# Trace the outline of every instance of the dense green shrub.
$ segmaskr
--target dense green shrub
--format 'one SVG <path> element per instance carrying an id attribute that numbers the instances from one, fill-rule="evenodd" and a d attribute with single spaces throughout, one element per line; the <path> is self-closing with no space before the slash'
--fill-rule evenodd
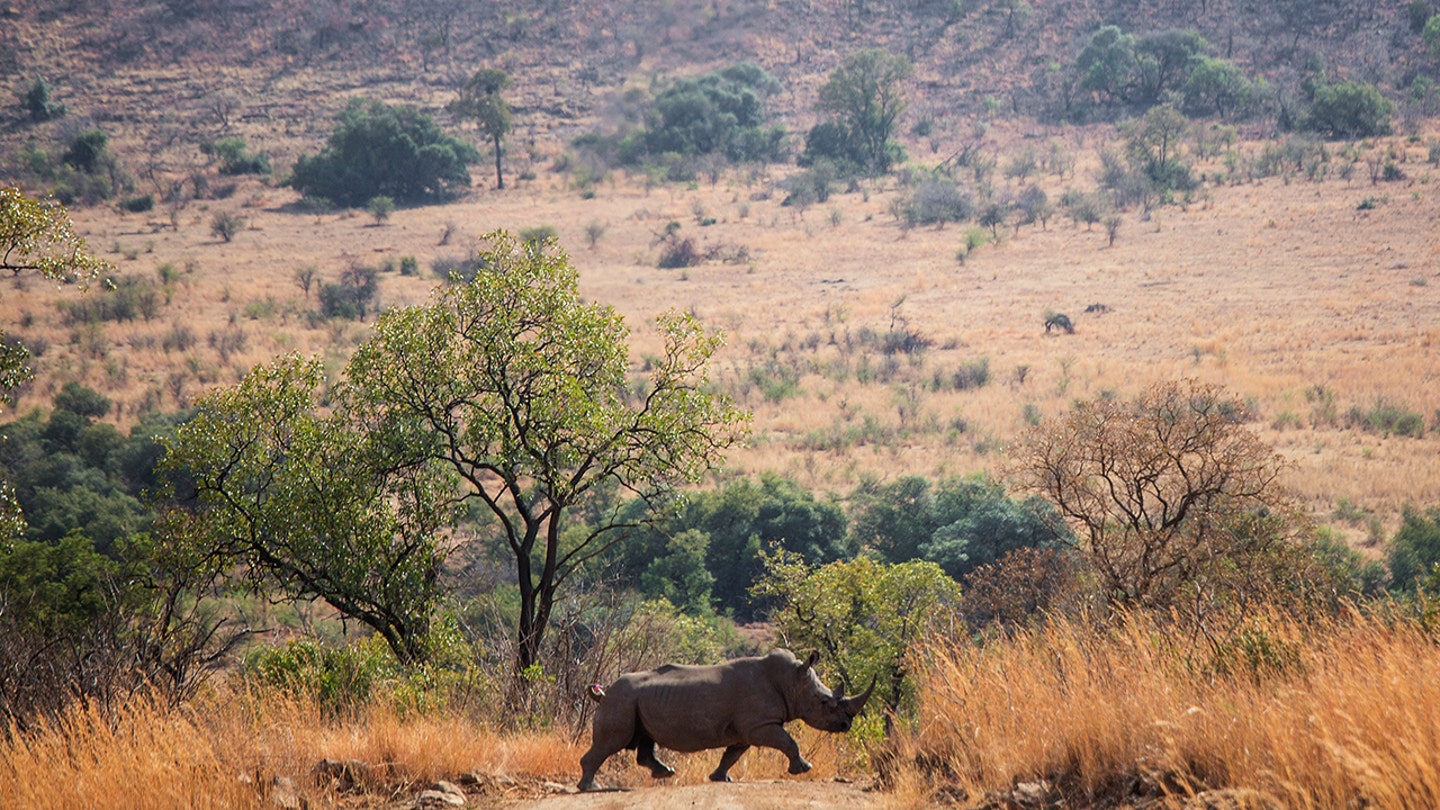
<path id="1" fill-rule="evenodd" d="M 66 112 L 66 106 L 53 100 L 50 84 L 42 77 L 37 76 L 33 80 L 20 95 L 21 103 L 33 121 L 46 121 L 64 116 Z"/>
<path id="2" fill-rule="evenodd" d="M 248 153 L 246 141 L 240 137 L 230 137 L 211 143 L 201 143 L 202 153 L 216 157 L 219 162 L 219 172 L 224 175 L 232 175 L 255 174 L 263 175 L 271 173 L 271 165 L 268 155 L 262 153 L 253 155 Z"/>
<path id="3" fill-rule="evenodd" d="M 289 184 L 306 196 L 320 196 L 340 204 L 359 207 L 378 195 L 389 196 L 401 204 L 449 198 L 471 184 L 466 165 L 480 158 L 474 147 L 445 135 L 428 116 L 409 106 L 391 106 L 379 101 L 355 98 L 350 101 L 325 146 L 318 154 L 300 156 Z"/>
<path id="4" fill-rule="evenodd" d="M 733 162 L 751 161 L 772 162 L 784 159 L 785 132 L 782 126 L 766 126 L 765 99 L 781 89 L 777 81 L 754 63 L 747 62 L 696 77 L 676 79 L 657 95 L 646 118 L 645 151 L 652 156 L 672 152 L 682 155 L 721 154 Z"/>
<path id="5" fill-rule="evenodd" d="M 1387 552 L 1387 563 L 1390 573 L 1390 588 L 1398 590 L 1413 589 L 1417 583 L 1431 577 L 1440 563 L 1440 508 L 1433 507 L 1423 511 L 1407 504 L 1402 509 L 1402 525 L 1392 539 Z"/>
<path id="6" fill-rule="evenodd" d="M 877 553 L 882 559 L 893 562 L 921 559 L 937 562 L 952 577 L 960 578 L 979 566 L 992 563 L 1014 549 L 1050 546 L 1064 530 L 1050 505 L 1037 497 L 1019 501 L 1008 498 L 1002 485 L 987 478 L 951 478 L 933 486 L 929 480 L 918 476 L 906 476 L 892 483 L 861 486 L 852 497 L 854 519 L 851 540 Z"/>
<path id="7" fill-rule="evenodd" d="M 141 213 L 153 210 L 155 202 L 154 194 L 147 193 L 146 194 L 128 197 L 122 200 L 120 204 L 123 210 L 133 213 Z"/>
<path id="8" fill-rule="evenodd" d="M 1393 106 L 1374 85 L 1356 81 L 1349 81 L 1336 84 L 1322 84 L 1314 88 L 1313 100 L 1301 121 L 1302 128 L 1330 137 L 1353 139 L 1385 134 L 1391 130 L 1390 116 Z"/>
<path id="9" fill-rule="evenodd" d="M 655 525 L 628 531 L 612 552 L 616 567 L 625 580 L 639 583 L 642 594 L 649 598 L 666 597 L 677 605 L 712 607 L 742 622 L 763 617 L 765 606 L 752 600 L 749 589 L 763 573 L 762 550 L 777 546 L 799 554 L 807 563 L 818 564 L 851 557 L 855 551 L 846 534 L 845 514 L 835 502 L 819 499 L 793 481 L 766 473 L 758 479 L 738 479 L 718 489 L 696 493 L 679 513 Z M 643 504 L 633 504 L 634 510 L 644 509 Z"/>
<path id="10" fill-rule="evenodd" d="M 925 225 L 950 222 L 962 222 L 973 218 L 977 212 L 973 197 L 951 180 L 938 177 L 920 182 L 915 188 L 906 204 L 904 213 L 906 223 L 914 225 Z"/>

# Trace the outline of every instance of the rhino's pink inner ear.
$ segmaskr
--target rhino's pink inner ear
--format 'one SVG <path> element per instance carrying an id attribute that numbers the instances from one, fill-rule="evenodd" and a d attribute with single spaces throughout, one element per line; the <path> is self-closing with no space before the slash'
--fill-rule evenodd
<path id="1" fill-rule="evenodd" d="M 805 668 L 813 668 L 819 659 L 819 655 L 818 650 L 812 650 L 805 663 Z"/>

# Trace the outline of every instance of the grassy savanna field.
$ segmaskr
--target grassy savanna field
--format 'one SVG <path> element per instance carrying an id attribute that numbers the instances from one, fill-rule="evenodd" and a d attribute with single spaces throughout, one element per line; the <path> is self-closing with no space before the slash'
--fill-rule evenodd
<path id="1" fill-rule="evenodd" d="M 637 382 L 661 347 L 654 316 L 687 309 L 727 339 L 713 364 L 715 383 L 753 413 L 753 430 L 719 477 L 774 471 L 842 500 L 864 482 L 985 472 L 1005 477 L 1023 431 L 1102 397 L 1132 398 L 1156 382 L 1188 378 L 1219 386 L 1250 406 L 1250 429 L 1287 461 L 1280 482 L 1312 518 L 1378 559 L 1407 505 L 1440 504 L 1440 164 L 1432 100 L 1414 98 L 1391 134 L 1350 143 L 1272 132 L 1268 113 L 1238 123 L 1240 142 L 1201 158 L 1189 133 L 1182 149 L 1202 184 L 1177 203 L 1122 210 L 1116 228 L 1071 222 L 1059 200 L 1066 191 L 1096 192 L 1102 151 L 1124 152 L 1125 138 L 1113 124 L 1055 125 L 1053 88 L 1037 87 L 1032 62 L 1072 62 L 1088 34 L 1120 12 L 1135 32 L 1194 24 L 1258 75 L 1291 81 L 1302 56 L 1279 46 L 1301 41 L 1395 97 L 1410 95 L 1423 47 L 1395 9 L 1332 3 L 1346 13 L 1275 33 L 1229 0 L 1141 9 L 1118 3 L 750 3 L 476 5 L 453 45 L 420 58 L 433 3 L 397 4 L 415 14 L 380 24 L 359 8 L 295 18 L 257 3 L 252 26 L 177 16 L 187 3 L 115 3 L 112 15 L 76 13 L 56 23 L 19 6 L 0 31 L 0 66 L 47 73 L 71 112 L 43 124 L 0 110 L 5 159 L 99 126 L 140 193 L 157 192 L 154 211 L 126 214 L 113 202 L 69 209 L 92 251 L 115 264 L 114 280 L 149 288 L 149 304 L 127 321 L 85 317 L 113 294 L 98 286 L 86 293 L 26 274 L 0 279 L 0 324 L 35 353 L 36 380 L 14 393 L 3 420 L 50 406 L 65 384 L 78 380 L 114 402 L 107 419 L 127 429 L 149 411 L 176 412 L 288 351 L 322 357 L 333 380 L 376 321 L 320 317 L 318 287 L 359 266 L 379 272 L 378 308 L 423 304 L 442 282 L 432 268 L 477 254 L 490 231 L 552 227 L 587 297 L 625 315 Z M 916 709 L 881 743 L 878 716 L 855 738 L 796 730 L 814 772 L 789 778 L 780 754 L 752 750 L 734 770 L 735 792 L 704 782 L 719 752 L 665 756 L 679 773 L 659 787 L 625 756 L 611 758 L 599 781 L 648 793 L 556 798 L 574 782 L 590 735 L 574 705 L 546 717 L 505 702 L 499 686 L 467 671 L 424 670 L 337 704 L 251 676 L 233 657 L 176 705 L 141 697 L 69 710 L 0 732 L 0 807 L 407 807 L 437 779 L 461 783 L 471 805 L 583 802 L 592 807 L 761 805 L 774 787 L 777 806 L 1166 807 L 1430 807 L 1440 802 L 1440 685 L 1434 605 L 1423 592 L 1412 602 L 1340 607 L 1321 619 L 1259 609 L 1215 633 L 1141 614 L 1090 625 L 1084 614 L 977 638 L 950 624 L 911 652 Z M 727 167 L 688 182 L 659 182 L 640 170 L 596 170 L 572 144 L 579 134 L 613 130 L 625 107 L 674 78 L 753 58 L 786 87 L 769 102 L 798 149 L 819 85 L 844 54 L 872 44 L 915 56 L 912 104 L 900 132 L 910 166 L 850 185 L 803 209 L 781 205 L 797 166 Z M 479 141 L 479 133 L 444 110 L 473 69 L 494 64 L 512 74 L 516 126 L 506 145 L 506 190 L 497 190 L 484 141 L 472 188 L 449 203 L 397 209 L 382 224 L 363 210 L 308 210 L 282 181 L 299 155 L 320 148 L 348 96 L 417 105 L 453 134 Z M 1005 223 L 960 261 L 972 223 L 906 227 L 898 213 L 938 163 L 967 191 L 989 184 L 1005 202 L 1038 185 L 1057 208 L 1046 225 Z M 198 145 L 236 135 L 272 160 L 274 175 L 223 177 Z M 685 269 L 659 269 L 663 234 L 674 229 L 710 258 Z M 324 759 L 365 763 L 357 779 L 315 773 Z M 228 242 L 211 229 L 219 213 L 245 220 Z M 298 625 L 311 630 L 335 614 L 313 602 Z M 1074 334 L 1043 328 L 1056 312 L 1073 320 Z M 183 191 L 172 209 L 163 191 L 178 180 Z M 1296 144 L 1302 165 L 1272 156 Z M 951 159 L 966 151 L 990 172 Z"/>
<path id="2" fill-rule="evenodd" d="M 1205 187 L 1194 202 L 1126 213 L 1112 246 L 1103 225 L 1074 224 L 1058 213 L 1047 225 L 1001 226 L 999 243 L 979 246 L 963 264 L 956 259 L 965 226 L 902 228 L 890 206 L 908 191 L 892 178 L 870 181 L 803 211 L 781 205 L 785 168 L 723 172 L 715 183 L 655 185 L 615 170 L 586 199 L 548 159 L 532 162 L 536 176 L 503 191 L 479 190 L 454 204 L 397 210 L 383 226 L 365 212 L 295 213 L 290 190 L 244 180 L 229 199 L 193 202 L 177 213 L 177 228 L 158 217 L 91 208 L 73 212 L 94 250 L 115 263 L 118 275 L 158 284 L 157 266 L 174 268 L 166 298 L 149 320 L 68 324 L 57 307 L 96 298 L 22 277 L 9 281 L 0 308 L 21 339 L 43 347 L 37 383 L 17 396 L 16 411 L 45 404 L 64 382 L 80 379 L 113 399 L 122 426 L 147 408 L 182 408 L 210 386 L 235 382 L 252 365 L 289 350 L 325 356 L 334 368 L 367 333 L 366 323 L 310 319 L 319 286 L 354 264 L 381 267 L 380 307 L 422 303 L 435 283 L 434 260 L 467 257 L 489 230 L 552 226 L 580 274 L 582 293 L 626 315 L 636 367 L 656 347 L 652 317 L 669 308 L 689 309 L 727 338 L 716 376 L 756 416 L 750 446 L 730 456 L 732 471 L 775 470 L 821 490 L 848 491 L 864 476 L 964 473 L 1003 467 L 1004 445 L 1034 419 L 1105 392 L 1126 396 L 1155 381 L 1188 376 L 1223 385 L 1253 405 L 1257 430 L 1293 463 L 1284 482 L 1322 519 L 1343 500 L 1391 524 L 1403 503 L 1432 503 L 1440 491 L 1436 438 L 1393 436 L 1352 426 L 1347 413 L 1388 403 L 1437 421 L 1436 343 L 1440 340 L 1440 285 L 1433 228 L 1440 190 L 1420 146 L 1396 137 L 1362 145 L 1361 150 L 1395 150 L 1406 157 L 1407 181 L 1371 184 L 1362 162 L 1349 180 L 1277 177 Z M 1097 149 L 1113 142 L 1113 131 L 1096 129 L 990 134 L 1001 163 L 1024 148 L 1059 143 L 1078 163 L 1063 179 L 1039 170 L 1033 178 L 1055 198 L 1068 187 L 1089 188 Z M 688 269 L 657 269 L 658 236 L 670 221 L 715 258 Z M 913 331 L 930 344 L 919 352 L 885 354 L 879 338 L 896 329 Z M 211 233 L 211 217 L 221 210 L 244 217 L 247 224 L 228 244 Z M 1051 311 L 1070 315 L 1076 334 L 1047 333 L 1041 323 Z M 294 279 L 297 268 L 318 270 L 308 297 Z M 419 275 L 395 273 L 402 257 L 416 257 Z M 603 228 L 592 248 L 587 228 Z"/>

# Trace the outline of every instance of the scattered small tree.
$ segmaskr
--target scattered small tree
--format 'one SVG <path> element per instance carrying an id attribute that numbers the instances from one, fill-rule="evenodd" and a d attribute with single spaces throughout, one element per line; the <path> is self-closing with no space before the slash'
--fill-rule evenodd
<path id="1" fill-rule="evenodd" d="M 367 205 L 367 211 L 373 216 L 376 226 L 383 225 L 394 211 L 396 206 L 394 199 L 383 194 L 370 199 Z"/>
<path id="2" fill-rule="evenodd" d="M 53 100 L 51 86 L 43 77 L 36 76 L 20 95 L 20 101 L 33 121 L 42 122 L 65 116 L 66 106 Z"/>
<path id="3" fill-rule="evenodd" d="M 510 107 L 501 95 L 512 83 L 508 74 L 501 70 L 489 68 L 483 68 L 476 71 L 461 92 L 460 97 L 450 105 L 451 112 L 459 117 L 473 119 L 493 145 L 498 189 L 504 190 L 502 166 L 502 143 L 512 128 L 513 118 Z"/>
<path id="4" fill-rule="evenodd" d="M 832 117 L 831 121 L 818 125 L 807 137 L 805 161 L 811 162 L 820 157 L 848 162 L 869 173 L 883 173 L 903 158 L 903 149 L 892 140 L 896 123 L 905 106 L 903 83 L 912 73 L 911 62 L 880 49 L 867 49 L 848 56 L 820 88 L 816 110 Z"/>
<path id="5" fill-rule="evenodd" d="M 1104 221 L 1107 237 L 1107 245 L 1112 248 L 1123 223 L 1123 218 L 1117 213 L 1113 213 L 1106 217 Z"/>
<path id="6" fill-rule="evenodd" d="M 246 222 L 244 218 L 227 211 L 217 211 L 212 217 L 210 225 L 212 235 L 218 237 L 228 244 L 245 226 Z"/>

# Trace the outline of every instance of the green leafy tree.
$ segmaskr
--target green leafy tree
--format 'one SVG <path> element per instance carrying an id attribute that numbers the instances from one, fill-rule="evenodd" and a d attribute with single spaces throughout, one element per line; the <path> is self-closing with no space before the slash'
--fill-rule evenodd
<path id="1" fill-rule="evenodd" d="M 1440 59 L 1440 15 L 1433 15 L 1425 23 L 1421 31 L 1421 36 L 1430 56 L 1435 59 Z"/>
<path id="2" fill-rule="evenodd" d="M 459 97 L 449 107 L 452 113 L 460 117 L 474 120 L 493 146 L 498 189 L 504 189 L 502 166 L 502 142 L 512 129 L 513 119 L 511 108 L 501 94 L 511 86 L 512 80 L 506 72 L 491 68 L 482 68 L 475 72 L 462 90 Z"/>
<path id="3" fill-rule="evenodd" d="M 931 482 L 923 476 L 905 476 L 891 483 L 862 485 L 851 497 L 853 508 L 852 535 L 859 547 L 871 550 L 888 562 L 903 562 L 920 558 L 922 546 L 929 541 L 940 525 Z"/>
<path id="4" fill-rule="evenodd" d="M 1183 161 L 1183 142 L 1191 127 L 1191 122 L 1171 104 L 1164 104 L 1151 108 L 1140 120 L 1128 122 L 1121 130 L 1126 139 L 1127 158 L 1133 169 L 1143 174 L 1155 190 L 1163 195 L 1173 191 L 1190 189 L 1194 184 L 1190 166 Z"/>
<path id="5" fill-rule="evenodd" d="M 700 532 L 706 538 L 703 564 L 713 583 L 706 603 L 745 622 L 763 617 L 763 607 L 751 599 L 750 589 L 763 573 L 762 551 L 776 546 L 800 555 L 807 561 L 817 564 L 854 556 L 854 547 L 847 537 L 845 515 L 834 501 L 821 500 L 792 480 L 765 473 L 757 479 L 745 478 L 730 482 L 721 488 L 692 494 L 677 513 L 641 531 L 629 533 L 616 550 L 622 575 L 641 576 L 655 561 L 673 553 L 672 540 L 689 531 Z M 641 590 L 648 598 L 662 594 Z"/>
<path id="6" fill-rule="evenodd" d="M 907 709 L 913 703 L 914 686 L 908 658 L 916 646 L 929 632 L 947 632 L 959 597 L 959 587 L 934 563 L 920 561 L 892 564 L 878 563 L 865 557 L 818 566 L 808 565 L 795 555 L 784 551 L 765 557 L 765 577 L 754 587 L 757 595 L 774 601 L 770 618 L 780 638 L 788 647 L 820 649 L 828 679 L 837 679 L 846 693 L 854 694 L 873 681 L 889 716 Z"/>
<path id="7" fill-rule="evenodd" d="M 807 159 L 829 158 L 849 161 L 864 172 L 883 173 L 903 158 L 903 151 L 892 139 L 898 118 L 906 106 L 903 83 L 914 72 L 909 61 L 880 49 L 868 49 L 849 55 L 820 88 L 816 110 L 832 118 L 829 122 L 821 123 L 807 138 Z"/>
<path id="8" fill-rule="evenodd" d="M 27 271 L 39 273 L 44 278 L 75 284 L 84 289 L 111 265 L 90 254 L 83 238 L 76 234 L 68 213 L 62 205 L 53 200 L 32 199 L 16 186 L 0 185 L 0 269 L 16 275 Z M 0 328 L 0 405 L 8 404 L 10 391 L 32 378 L 30 354 L 23 346 L 6 340 L 4 330 Z M 24 533 L 26 524 L 12 485 L 8 480 L 0 479 L 0 548 Z"/>
<path id="9" fill-rule="evenodd" d="M 1076 66 L 1080 76 L 1079 85 L 1082 90 L 1098 94 L 1105 101 L 1128 101 L 1132 88 L 1133 76 L 1136 63 L 1135 38 L 1112 24 L 1100 28 L 1093 34 L 1077 58 Z"/>
<path id="10" fill-rule="evenodd" d="M 1205 57 L 1199 60 L 1191 72 L 1182 89 L 1182 95 L 1185 107 L 1193 112 L 1206 113 L 1212 112 L 1223 118 L 1238 113 L 1249 105 L 1254 94 L 1254 87 L 1239 67 L 1229 60 Z"/>
<path id="11" fill-rule="evenodd" d="M 784 145 L 784 127 L 766 127 L 765 99 L 781 89 L 777 80 L 753 63 L 747 62 L 697 77 L 676 79 L 658 94 L 648 116 L 645 144 L 647 153 L 655 155 L 671 152 L 683 155 L 722 154 L 732 161 L 774 161 L 782 156 Z"/>
<path id="12" fill-rule="evenodd" d="M 921 559 L 938 563 L 950 576 L 959 579 L 980 565 L 990 564 L 1015 548 L 1048 546 L 1057 542 L 1057 534 L 1066 531 L 1053 508 L 1041 498 L 1031 498 L 1019 501 L 1007 497 L 1003 485 L 984 477 L 951 478 L 934 485 L 922 476 L 907 476 L 885 485 L 864 485 L 852 495 L 853 512 L 852 533 L 856 543 L 877 553 L 883 561 L 895 563 Z"/>
<path id="13" fill-rule="evenodd" d="M 1390 575 L 1390 587 L 1395 590 L 1409 590 L 1415 588 L 1417 584 L 1433 577 L 1440 562 L 1440 508 L 1434 507 L 1427 510 L 1421 510 L 1407 504 L 1402 509 L 1402 525 L 1391 540 L 1386 557 Z"/>
<path id="14" fill-rule="evenodd" d="M 1137 91 L 1142 99 L 1151 103 L 1160 101 L 1168 91 L 1179 90 L 1202 59 L 1208 44 L 1202 36 L 1190 29 L 1174 29 L 1143 35 L 1136 40 L 1134 47 Z"/>
<path id="15" fill-rule="evenodd" d="M 381 195 L 370 199 L 367 204 L 367 210 L 373 217 L 377 226 L 382 225 L 386 222 L 394 211 L 396 206 L 394 199 L 387 196 Z"/>
<path id="16" fill-rule="evenodd" d="M 568 579 L 618 539 L 619 529 L 635 526 L 635 518 L 618 507 L 597 510 L 592 519 L 567 532 L 571 510 L 582 510 L 617 487 L 658 508 L 720 461 L 724 450 L 741 435 L 747 417 L 709 387 L 708 361 L 721 342 L 689 315 L 670 313 L 658 320 L 664 345 L 641 392 L 631 391 L 625 323 L 611 308 L 583 302 L 569 258 L 552 245 L 519 242 L 506 233 L 494 233 L 473 282 L 442 287 L 428 306 L 388 310 L 375 325 L 374 336 L 357 350 L 348 368 L 348 409 L 375 425 L 386 445 L 404 449 L 418 465 L 445 467 L 459 484 L 453 498 L 477 505 L 493 519 L 500 546 L 513 559 L 519 596 L 516 673 L 536 665 L 556 599 Z"/>
<path id="17" fill-rule="evenodd" d="M 51 86 L 44 78 L 36 76 L 20 95 L 21 102 L 32 120 L 37 122 L 50 120 L 64 116 L 66 112 L 66 106 L 53 100 Z"/>
<path id="18" fill-rule="evenodd" d="M 414 203 L 448 198 L 471 183 L 466 165 L 479 159 L 475 148 L 444 134 L 430 117 L 409 106 L 392 106 L 376 100 L 350 99 L 327 143 L 319 153 L 298 158 L 289 184 L 305 195 L 323 198 L 341 205 L 360 207 L 376 196 L 388 196 L 400 203 Z"/>
<path id="19" fill-rule="evenodd" d="M 1388 133 L 1391 128 L 1390 117 L 1392 105 L 1375 86 L 1362 82 L 1351 81 L 1335 84 L 1323 84 L 1314 88 L 1314 97 L 1301 122 L 1302 128 L 1335 138 L 1361 138 Z"/>
<path id="20" fill-rule="evenodd" d="M 292 598 L 320 598 L 379 633 L 402 662 L 423 659 L 433 608 L 442 591 L 437 577 L 446 552 L 442 531 L 454 516 L 445 504 L 455 482 L 440 465 L 401 458 L 390 437 L 359 420 L 344 388 L 335 394 L 333 416 L 318 415 L 323 379 L 321 362 L 291 355 L 253 370 L 235 387 L 217 390 L 196 403 L 194 416 L 168 441 L 163 467 L 178 482 L 169 493 L 176 506 L 164 518 L 165 554 L 183 567 L 216 581 L 236 577 L 260 593 L 275 589 Z"/>

